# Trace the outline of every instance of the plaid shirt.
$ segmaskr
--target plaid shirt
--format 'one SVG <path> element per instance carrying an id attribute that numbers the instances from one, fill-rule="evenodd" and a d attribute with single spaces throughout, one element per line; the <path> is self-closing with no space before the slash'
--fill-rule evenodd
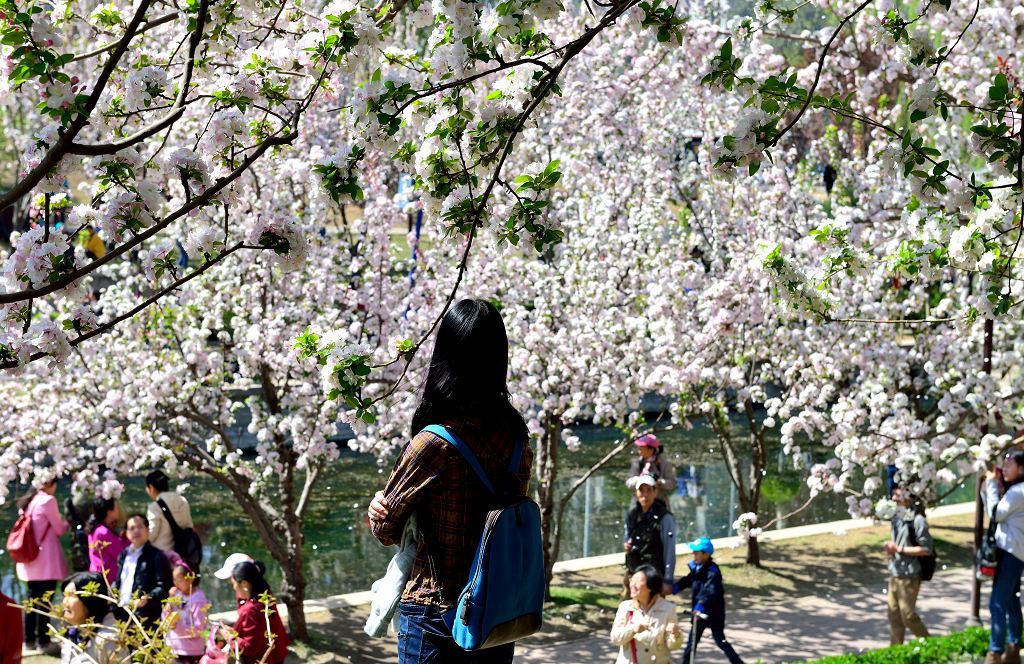
<path id="1" fill-rule="evenodd" d="M 422 431 L 404 448 L 383 491 L 390 508 L 385 521 L 371 521 L 370 526 L 375 537 L 384 545 L 397 545 L 408 517 L 415 512 L 422 536 L 410 577 L 403 594 L 402 601 L 435 606 L 445 610 L 456 603 L 458 595 L 465 586 L 492 499 L 490 494 L 457 450 L 441 438 Z M 493 484 L 505 472 L 515 444 L 514 432 L 508 431 L 487 431 L 478 423 L 467 420 L 445 422 L 446 427 L 458 435 L 472 450 Z M 532 451 L 525 440 L 518 475 L 521 492 L 526 493 L 532 464 Z"/>

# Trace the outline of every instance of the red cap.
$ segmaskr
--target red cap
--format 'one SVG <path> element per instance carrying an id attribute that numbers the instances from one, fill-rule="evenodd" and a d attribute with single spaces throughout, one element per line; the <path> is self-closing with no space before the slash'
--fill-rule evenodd
<path id="1" fill-rule="evenodd" d="M 654 434 L 647 434 L 640 437 L 634 441 L 634 445 L 651 447 L 655 449 L 659 449 L 660 443 Z"/>

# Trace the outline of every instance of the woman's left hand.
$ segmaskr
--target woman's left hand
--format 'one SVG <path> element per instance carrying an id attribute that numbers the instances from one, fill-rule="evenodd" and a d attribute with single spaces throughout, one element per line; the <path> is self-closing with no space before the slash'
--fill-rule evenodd
<path id="1" fill-rule="evenodd" d="M 390 507 L 386 499 L 383 491 L 378 491 L 374 496 L 368 508 L 368 515 L 371 521 L 381 521 L 387 518 Z"/>

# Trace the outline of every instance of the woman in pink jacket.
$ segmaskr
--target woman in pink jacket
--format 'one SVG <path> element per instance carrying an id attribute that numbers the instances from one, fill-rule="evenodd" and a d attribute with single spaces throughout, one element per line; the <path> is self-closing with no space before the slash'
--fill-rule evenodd
<path id="1" fill-rule="evenodd" d="M 39 548 L 38 556 L 30 562 L 16 564 L 17 578 L 27 582 L 30 599 L 41 600 L 47 593 L 56 592 L 58 582 L 68 576 L 69 570 L 59 537 L 69 530 L 69 523 L 61 517 L 54 494 L 57 487 L 57 480 L 53 479 L 32 494 L 27 495 L 19 501 L 19 508 L 31 518 L 33 533 Z M 34 612 L 28 612 L 25 619 L 25 644 L 27 650 L 34 650 L 37 643 L 48 655 L 53 650 L 59 654 L 60 646 L 51 643 L 48 631 L 49 621 L 47 617 Z"/>

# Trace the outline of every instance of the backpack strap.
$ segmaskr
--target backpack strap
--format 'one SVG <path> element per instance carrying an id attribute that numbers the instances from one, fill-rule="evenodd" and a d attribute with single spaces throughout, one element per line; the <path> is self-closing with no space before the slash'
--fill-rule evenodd
<path id="1" fill-rule="evenodd" d="M 487 490 L 493 495 L 497 495 L 492 483 L 480 464 L 475 455 L 465 442 L 463 441 L 455 434 L 442 425 L 428 425 L 424 430 L 440 437 L 453 446 L 463 457 L 484 485 Z M 513 457 L 518 457 L 521 452 L 517 443 L 517 452 L 513 452 Z M 518 460 L 515 466 L 518 467 Z"/>
<path id="2" fill-rule="evenodd" d="M 176 539 L 182 530 L 177 523 L 168 507 L 163 499 L 159 498 L 156 502 L 168 523 L 172 533 L 172 537 Z"/>

